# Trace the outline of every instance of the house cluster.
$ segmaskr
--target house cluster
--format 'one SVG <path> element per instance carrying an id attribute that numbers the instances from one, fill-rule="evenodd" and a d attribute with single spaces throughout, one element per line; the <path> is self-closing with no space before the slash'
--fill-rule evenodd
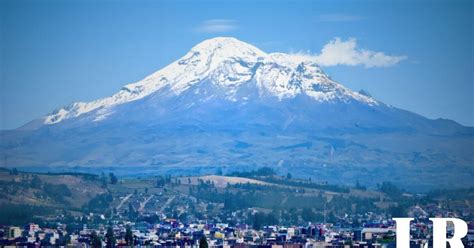
<path id="1" fill-rule="evenodd" d="M 16 246 L 33 247 L 38 246 L 42 244 L 51 246 L 62 245 L 61 239 L 64 239 L 65 235 L 65 232 L 61 231 L 61 228 L 42 228 L 37 224 L 32 224 L 32 223 L 23 227 L 13 226 L 4 226 L 0 231 L 0 247 Z"/>
<path id="2" fill-rule="evenodd" d="M 394 223 L 390 220 L 374 223 L 367 223 L 360 227 L 343 227 L 330 224 L 310 224 L 303 226 L 286 227 L 280 226 L 265 226 L 257 231 L 245 224 L 231 226 L 227 224 L 201 223 L 184 224 L 174 219 L 166 219 L 157 224 L 151 224 L 144 222 L 132 223 L 128 222 L 112 221 L 107 225 L 103 224 L 83 224 L 79 230 L 70 230 L 66 224 L 57 223 L 56 228 L 43 228 L 36 224 L 29 224 L 23 227 L 9 226 L 1 226 L 0 237 L 0 247 L 12 246 L 29 247 L 52 246 L 87 247 L 93 247 L 110 245 L 107 232 L 111 229 L 113 233 L 113 243 L 114 247 L 138 246 L 161 247 L 198 247 L 204 237 L 209 247 L 224 248 L 229 247 L 243 248 L 247 247 L 264 248 L 308 248 L 331 247 L 396 248 Z M 412 224 L 411 231 L 411 247 L 425 247 L 426 242 L 431 247 L 430 224 L 419 221 Z M 464 239 L 465 247 L 474 247 L 474 222 L 469 225 L 469 233 Z M 132 239 L 127 240 L 127 228 L 131 235 Z M 98 243 L 93 243 L 95 237 Z"/>

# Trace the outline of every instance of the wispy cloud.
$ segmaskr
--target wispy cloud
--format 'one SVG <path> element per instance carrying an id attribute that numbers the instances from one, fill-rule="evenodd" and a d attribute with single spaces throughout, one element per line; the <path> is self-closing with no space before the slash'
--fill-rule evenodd
<path id="1" fill-rule="evenodd" d="M 227 32 L 232 31 L 238 28 L 238 24 L 236 20 L 228 19 L 209 19 L 211 20 L 206 20 L 202 22 L 194 29 L 196 32 L 207 33 L 216 33 Z"/>
<path id="2" fill-rule="evenodd" d="M 290 55 L 295 57 L 295 59 L 306 61 L 311 61 L 317 63 L 322 66 L 335 66 L 339 65 L 356 66 L 362 65 L 367 68 L 378 67 L 389 67 L 397 64 L 408 57 L 404 55 L 398 56 L 385 55 L 386 53 L 357 48 L 357 41 L 355 38 L 351 38 L 346 41 L 341 40 L 341 39 L 337 37 L 325 44 L 324 46 L 319 54 L 313 55 L 309 53 L 297 53 Z"/>
<path id="3" fill-rule="evenodd" d="M 338 13 L 334 13 L 332 14 L 324 14 L 320 15 L 317 17 L 317 21 L 322 22 L 349 22 L 358 21 L 366 19 L 366 18 L 361 16 L 344 14 Z"/>
<path id="4" fill-rule="evenodd" d="M 258 47 L 264 49 L 264 50 L 268 48 L 272 48 L 281 46 L 285 43 L 284 42 L 276 40 L 269 40 L 271 41 L 258 42 L 252 43 L 254 44 Z"/>

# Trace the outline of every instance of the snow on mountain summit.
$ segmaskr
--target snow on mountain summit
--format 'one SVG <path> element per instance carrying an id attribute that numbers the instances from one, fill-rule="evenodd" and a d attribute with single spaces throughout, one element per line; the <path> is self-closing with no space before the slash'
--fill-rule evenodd
<path id="1" fill-rule="evenodd" d="M 50 115 L 43 117 L 42 124 L 53 124 L 97 110 L 98 115 L 95 120 L 99 121 L 107 117 L 112 111 L 113 107 L 143 98 L 155 92 L 164 91 L 168 95 L 179 95 L 194 86 L 206 81 L 225 91 L 225 98 L 232 101 L 239 101 L 236 95 L 240 87 L 247 84 L 254 84 L 258 90 L 258 95 L 262 97 L 275 97 L 280 100 L 293 98 L 300 94 L 304 94 L 319 102 L 332 102 L 336 101 L 347 102 L 355 101 L 377 106 L 378 102 L 368 95 L 357 93 L 331 80 L 319 67 L 316 63 L 306 60 L 300 56 L 295 56 L 283 53 L 272 53 L 268 54 L 249 44 L 230 37 L 219 37 L 203 41 L 192 48 L 185 56 L 138 82 L 126 85 L 117 93 L 109 97 L 89 102 L 77 102 L 57 110 Z"/>

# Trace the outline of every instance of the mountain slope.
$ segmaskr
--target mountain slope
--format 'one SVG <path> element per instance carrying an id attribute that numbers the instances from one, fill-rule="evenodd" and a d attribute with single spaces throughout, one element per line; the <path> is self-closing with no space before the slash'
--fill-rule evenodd
<path id="1" fill-rule="evenodd" d="M 224 38 L 220 37 L 205 41 L 195 46 L 184 57 L 138 82 L 124 86 L 122 90 L 112 96 L 87 103 L 78 102 L 57 110 L 40 121 L 41 124 L 54 124 L 97 110 L 97 117 L 94 121 L 99 121 L 106 117 L 109 109 L 119 105 L 138 100 L 160 91 L 162 95 L 173 96 L 187 93 L 190 89 L 194 89 L 194 95 L 200 95 L 202 101 L 215 97 L 222 97 L 232 101 L 245 101 L 254 94 L 258 94 L 260 97 L 267 96 L 278 98 L 279 100 L 293 98 L 301 94 L 307 95 L 318 101 L 331 101 L 335 100 L 346 101 L 354 100 L 364 102 L 371 105 L 378 103 L 370 97 L 352 91 L 330 80 L 316 64 L 298 57 L 280 53 L 266 54 L 257 48 L 233 38 Z M 205 87 L 196 87 L 204 81 L 211 82 Z M 245 90 L 251 81 L 251 88 L 258 88 Z M 213 91 L 216 95 L 210 95 L 208 91 Z"/>
<path id="2" fill-rule="evenodd" d="M 94 168 L 113 167 L 132 168 L 129 172 L 136 173 L 136 168 L 154 172 L 196 173 L 214 170 L 223 166 L 227 171 L 242 170 L 259 166 L 274 166 L 297 175 L 328 181 L 349 183 L 357 180 L 373 184 L 386 180 L 399 181 L 411 186 L 422 188 L 444 185 L 455 186 L 464 185 L 473 176 L 474 144 L 474 131 L 449 120 L 432 120 L 385 104 L 364 93 L 355 92 L 330 79 L 316 64 L 301 57 L 280 53 L 268 54 L 250 45 L 233 38 L 214 38 L 196 45 L 183 57 L 139 82 L 125 86 L 116 95 L 87 103 L 76 103 L 60 109 L 17 130 L 2 132 L 1 153 L 5 155 L 4 166 L 37 166 L 67 167 L 82 166 Z"/>

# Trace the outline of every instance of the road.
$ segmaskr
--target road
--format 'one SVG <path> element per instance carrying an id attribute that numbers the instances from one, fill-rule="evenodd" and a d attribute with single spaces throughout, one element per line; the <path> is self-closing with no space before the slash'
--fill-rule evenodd
<path id="1" fill-rule="evenodd" d="M 140 203 L 140 208 L 139 206 L 138 212 L 143 212 L 144 208 L 149 201 L 155 196 L 153 195 L 149 196 L 151 197 L 145 198 L 145 200 L 144 201 Z"/>
<path id="2" fill-rule="evenodd" d="M 120 209 L 125 202 L 129 200 L 129 198 L 134 194 L 130 194 L 128 195 L 122 199 L 122 200 L 116 208 L 118 210 Z"/>
<path id="3" fill-rule="evenodd" d="M 171 196 L 163 206 L 162 209 L 164 209 L 174 200 L 176 196 L 172 196 L 172 198 Z"/>

